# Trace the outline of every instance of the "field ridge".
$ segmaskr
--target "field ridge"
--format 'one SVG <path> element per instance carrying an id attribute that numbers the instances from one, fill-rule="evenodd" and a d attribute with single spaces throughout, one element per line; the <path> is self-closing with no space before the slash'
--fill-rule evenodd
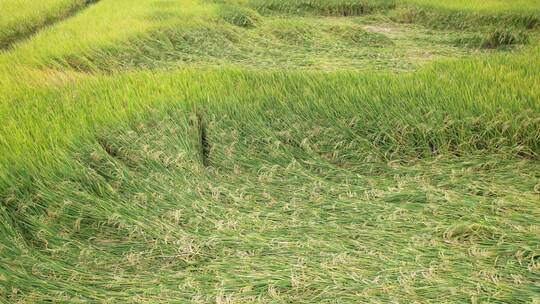
<path id="1" fill-rule="evenodd" d="M 35 24 L 20 31 L 16 32 L 4 37 L 0 42 L 0 51 L 8 51 L 12 49 L 17 44 L 29 39 L 33 36 L 38 34 L 41 31 L 58 23 L 66 20 L 72 17 L 81 12 L 90 6 L 99 2 L 101 0 L 85 0 L 79 5 L 74 5 L 59 14 L 47 16 L 43 21 Z"/>

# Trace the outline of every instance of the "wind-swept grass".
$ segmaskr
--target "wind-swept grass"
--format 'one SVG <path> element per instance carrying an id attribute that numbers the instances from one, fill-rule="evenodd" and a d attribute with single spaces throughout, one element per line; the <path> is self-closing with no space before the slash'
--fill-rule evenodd
<path id="1" fill-rule="evenodd" d="M 82 87 L 42 89 L 10 84 L 13 93 L 3 97 L 1 113 L 5 124 L 2 130 L 3 162 L 5 166 L 51 156 L 39 156 L 40 152 L 53 153 L 49 143 L 52 137 L 55 144 L 71 142 L 70 135 L 93 130 L 92 126 L 127 118 L 129 113 L 140 113 L 157 102 L 162 105 L 172 101 L 178 103 L 222 99 L 236 99 L 240 103 L 268 98 L 263 86 L 255 96 L 249 88 L 258 87 L 263 83 L 272 83 L 266 88 L 269 92 L 282 97 L 282 102 L 300 105 L 302 101 L 313 107 L 318 104 L 333 108 L 330 113 L 351 113 L 355 116 L 366 115 L 357 129 L 368 144 L 366 151 L 380 156 L 429 155 L 441 153 L 461 153 L 478 151 L 505 152 L 510 156 L 521 155 L 534 158 L 538 157 L 538 91 L 538 57 L 536 47 L 519 56 L 503 55 L 499 57 L 439 64 L 414 75 L 393 76 L 388 74 L 359 76 L 347 73 L 308 76 L 273 74 L 243 74 L 224 72 L 184 72 L 177 76 L 159 76 L 148 74 L 132 77 L 124 76 L 117 81 L 105 79 Z M 227 92 L 230 86 L 238 87 L 235 92 Z M 128 90 L 117 90 L 127 85 Z M 318 87 L 320 82 L 327 85 Z M 287 113 L 275 114 L 281 116 Z"/>
<path id="2" fill-rule="evenodd" d="M 359 62 L 338 53 L 363 50 L 375 60 L 387 60 L 383 53 L 388 47 L 419 49 L 470 35 L 495 33 L 500 23 L 479 23 L 479 31 L 436 30 L 392 23 L 403 7 L 445 15 L 451 7 L 426 7 L 424 3 L 396 3 L 397 14 L 378 7 L 369 18 L 335 16 L 310 9 L 266 12 L 247 1 L 115 1 L 103 0 L 82 13 L 39 34 L 0 57 L 0 300 L 8 302 L 172 302 L 215 303 L 418 302 L 538 302 L 540 214 L 540 49 L 536 29 L 515 25 L 508 32 L 524 31 L 530 39 L 529 45 L 507 52 L 475 53 L 467 58 L 440 60 L 409 73 L 396 73 L 387 63 L 381 72 L 351 70 L 335 62 L 340 58 L 352 65 Z M 298 64 L 258 63 L 261 59 L 279 61 L 296 54 L 310 61 L 322 58 L 329 45 L 340 46 L 327 54 L 334 73 L 298 68 Z M 464 4 L 465 15 L 500 17 L 497 2 L 485 3 L 491 11 Z M 310 1 L 314 5 L 342 5 L 345 1 Z M 273 1 L 277 6 L 308 2 Z M 493 38 L 506 43 L 507 36 Z M 448 36 L 429 42 L 445 32 Z"/>
<path id="3" fill-rule="evenodd" d="M 380 1 L 368 0 L 353 1 L 349 0 L 294 0 L 290 1 L 276 0 L 265 1 L 261 0 L 248 0 L 249 5 L 265 13 L 277 13 L 300 14 L 310 14 L 332 16 L 356 16 L 368 14 L 378 11 L 392 8 L 396 5 L 394 0 L 378 0 Z"/>
<path id="4" fill-rule="evenodd" d="M 401 3 L 413 4 L 434 9 L 453 10 L 453 11 L 465 13 L 470 12 L 493 14 L 493 13 L 498 14 L 505 13 L 509 14 L 516 13 L 537 13 L 540 9 L 540 1 L 536 0 L 516 0 L 512 1 L 502 0 L 491 0 L 473 1 L 461 0 L 445 1 L 423 0 L 402 0 Z"/>
<path id="5" fill-rule="evenodd" d="M 431 24 L 431 20 L 436 20 L 441 12 L 406 5 L 386 12 L 395 5 L 381 6 L 378 14 L 365 19 L 355 17 L 327 18 L 316 17 L 309 13 L 305 16 L 260 16 L 254 9 L 264 13 L 263 9 L 250 2 L 218 2 L 210 4 L 202 4 L 195 1 L 153 1 L 149 0 L 127 5 L 119 1 L 99 3 L 83 13 L 43 33 L 0 58 L 0 63 L 12 68 L 14 62 L 25 66 L 59 70 L 71 69 L 84 72 L 111 72 L 130 69 L 169 69 L 181 66 L 222 66 L 233 65 L 258 68 L 274 68 L 319 69 L 325 70 L 350 69 L 358 70 L 389 69 L 400 71 L 409 71 L 435 59 L 453 57 L 465 57 L 477 53 L 476 48 L 496 49 L 500 47 L 526 44 L 529 40 L 529 29 L 502 29 L 497 25 L 488 25 L 477 31 L 445 30 L 444 22 L 437 26 L 444 30 L 429 30 L 416 25 L 401 25 L 390 20 Z M 468 20 L 473 23 L 479 20 L 475 13 L 468 13 L 449 20 Z M 292 3 L 276 1 L 276 5 L 292 5 Z M 93 31 L 87 31 L 87 24 L 93 24 Z M 315 2 L 326 5 L 332 4 L 324 1 Z M 301 13 L 310 11 L 302 8 Z M 498 21 L 500 16 L 493 16 Z M 508 15 L 513 18 L 518 15 Z"/>
<path id="6" fill-rule="evenodd" d="M 331 152 L 318 155 L 315 139 L 329 140 L 315 122 L 302 124 L 307 140 L 300 139 L 293 129 L 275 129 L 299 121 L 295 116 L 308 113 L 296 110 L 282 120 L 272 120 L 275 116 L 263 105 L 252 104 L 246 107 L 222 106 L 196 110 L 184 105 L 137 120 L 117 131 L 100 132 L 96 141 L 78 147 L 70 174 L 36 183 L 32 189 L 19 189 L 6 192 L 2 226 L 18 234 L 2 234 L 4 261 L 10 268 L 0 268 L 4 281 L 2 295 L 11 301 L 136 301 L 167 302 L 171 300 L 197 302 L 227 301 L 235 303 L 252 302 L 323 302 L 329 299 L 343 301 L 388 301 L 406 299 L 428 302 L 477 300 L 528 301 L 537 297 L 535 284 L 539 239 L 535 224 L 540 211 L 535 203 L 538 162 L 484 157 L 451 158 L 442 157 L 404 162 L 355 161 L 353 150 L 345 146 L 333 150 L 339 159 L 344 152 L 353 161 L 336 163 Z M 210 147 L 205 163 L 200 153 L 200 128 L 205 125 Z M 450 293 L 458 284 L 461 290 Z"/>
<path id="7" fill-rule="evenodd" d="M 33 2 L 26 0 L 5 0 L 0 3 L 0 12 L 2 16 L 0 20 L 0 49 L 5 49 L 15 42 L 24 38 L 50 23 L 72 13 L 92 1 L 84 0 L 42 0 Z"/>
<path id="8" fill-rule="evenodd" d="M 446 28 L 469 29 L 477 30 L 483 27 L 498 27 L 501 31 L 509 28 L 532 29 L 540 26 L 540 4 L 536 1 L 453 1 L 445 1 L 413 0 L 404 2 L 393 14 L 396 19 L 405 22 L 417 22 L 433 28 Z"/>
<path id="9" fill-rule="evenodd" d="M 51 66 L 55 65 L 84 63 L 88 55 L 116 45 L 131 38 L 141 35 L 164 26 L 182 26 L 193 22 L 195 15 L 203 21 L 206 15 L 212 15 L 213 10 L 212 6 L 202 6 L 195 1 L 179 0 L 160 1 L 156 0 L 136 1 L 106 1 L 98 3 L 66 22 L 46 30 L 23 45 L 18 46 L 14 51 L 0 58 L 0 62 L 16 62 L 21 64 L 37 66 Z M 92 30 L 89 30 L 89 25 L 92 25 Z"/>

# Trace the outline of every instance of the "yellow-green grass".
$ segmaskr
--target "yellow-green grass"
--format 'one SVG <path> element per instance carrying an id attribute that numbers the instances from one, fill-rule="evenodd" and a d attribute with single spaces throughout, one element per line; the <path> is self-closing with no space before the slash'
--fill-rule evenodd
<path id="1" fill-rule="evenodd" d="M 538 115 L 539 111 L 538 46 L 530 48 L 521 55 L 499 55 L 480 60 L 470 60 L 440 63 L 412 75 L 368 74 L 340 73 L 326 75 L 312 72 L 305 75 L 279 72 L 266 74 L 219 71 L 198 72 L 189 70 L 178 74 L 146 73 L 113 77 L 103 77 L 87 82 L 51 89 L 35 88 L 25 84 L 6 83 L 10 88 L 1 97 L 3 127 L 1 131 L 3 173 L 9 172 L 9 166 L 20 167 L 29 172 L 43 166 L 39 161 L 56 162 L 56 148 L 62 150 L 76 138 L 87 137 L 99 125 L 119 122 L 136 113 L 143 113 L 155 104 L 180 103 L 218 99 L 258 100 L 265 97 L 267 91 L 283 98 L 282 102 L 291 102 L 295 99 L 308 103 L 337 101 L 336 108 L 342 108 L 349 103 L 358 104 L 373 111 L 364 124 L 379 124 L 363 130 L 372 130 L 374 138 L 382 135 L 386 142 L 383 154 L 389 151 L 421 153 L 430 145 L 451 153 L 481 150 L 502 152 L 516 156 L 521 154 L 536 158 L 538 154 Z M 433 122 L 424 121 L 425 117 L 414 114 L 420 111 L 433 114 Z M 306 95 L 311 89 L 317 90 L 313 97 Z M 312 89 L 309 83 L 317 87 L 320 82 L 328 84 Z M 250 89 L 259 86 L 258 94 Z M 267 87 L 259 87 L 264 82 L 269 82 Z M 232 85 L 236 88 L 234 92 L 229 91 Z"/>
<path id="2" fill-rule="evenodd" d="M 88 54 L 105 48 L 112 47 L 121 42 L 164 26 L 175 27 L 185 26 L 196 19 L 205 20 L 205 16 L 213 14 L 213 6 L 203 6 L 192 0 L 172 0 L 166 1 L 152 0 L 136 1 L 107 1 L 99 2 L 76 16 L 51 28 L 45 30 L 0 59 L 0 64 L 4 62 L 11 63 L 15 62 L 28 65 L 41 66 L 61 63 L 74 57 L 83 62 Z"/>
<path id="3" fill-rule="evenodd" d="M 114 11 L 129 2 L 104 0 L 76 16 L 48 29 L 0 57 L 0 300 L 8 302 L 149 302 L 242 303 L 387 302 L 538 302 L 540 207 L 537 202 L 540 189 L 540 45 L 532 28 L 530 45 L 516 51 L 435 62 L 410 73 L 339 71 L 264 70 L 254 63 L 249 70 L 234 66 L 235 61 L 225 57 L 226 67 L 211 64 L 174 71 L 144 70 L 147 65 L 132 65 L 132 71 L 115 70 L 121 51 L 95 57 L 110 48 L 141 47 L 132 39 L 154 38 L 157 32 L 185 25 L 185 36 L 198 28 L 239 26 L 242 31 L 272 30 L 277 17 L 261 17 L 255 27 L 225 24 L 219 5 L 188 1 L 138 1 L 125 10 L 127 18 Z M 74 71 L 63 61 L 75 56 L 109 68 Z M 170 36 L 162 35 L 154 43 L 168 43 Z M 132 53 L 146 56 L 144 49 Z M 154 48 L 158 53 L 172 48 Z"/>
<path id="4" fill-rule="evenodd" d="M 69 68 L 80 71 L 113 72 L 119 70 L 143 68 L 173 68 L 179 66 L 202 66 L 233 65 L 260 68 L 294 68 L 332 70 L 341 69 L 377 69 L 410 70 L 437 58 L 460 57 L 478 53 L 476 49 L 468 46 L 496 45 L 497 28 L 489 27 L 478 34 L 458 31 L 432 31 L 413 25 L 404 26 L 390 22 L 385 15 L 365 20 L 355 18 L 281 17 L 263 17 L 247 7 L 251 4 L 202 4 L 195 1 L 157 1 L 147 0 L 128 5 L 120 1 L 99 3 L 80 14 L 47 30 L 23 44 L 19 45 L 16 50 L 0 57 L 0 64 L 12 69 L 21 65 L 49 69 L 63 70 Z M 509 30 L 502 33 L 512 45 L 524 43 L 529 34 Z M 256 17 L 257 23 L 250 26 L 236 25 L 234 20 L 244 20 L 249 13 Z M 87 31 L 87 24 L 93 24 L 92 31 Z"/>
<path id="5" fill-rule="evenodd" d="M 17 41 L 23 39 L 27 36 L 37 31 L 44 26 L 72 13 L 85 5 L 87 1 L 83 0 L 42 0 L 38 1 L 20 0 L 4 0 L 0 2 L 0 48 L 5 48 Z"/>
<path id="6" fill-rule="evenodd" d="M 311 14 L 333 16 L 348 16 L 363 15 L 392 8 L 396 5 L 396 0 L 362 0 L 358 1 L 338 0 L 293 0 L 289 1 L 277 0 L 271 0 L 267 1 L 259 0 L 246 0 L 239 3 L 251 6 L 264 13 L 276 13 L 299 14 Z M 224 1 L 227 2 L 239 2 L 235 1 Z"/>
<path id="7" fill-rule="evenodd" d="M 538 243 L 538 161 L 509 159 L 486 155 L 453 157 L 446 155 L 421 160 L 367 161 L 346 143 L 336 142 L 328 135 L 348 138 L 355 137 L 343 127 L 355 121 L 333 122 L 312 114 L 331 115 L 295 109 L 294 104 L 276 106 L 274 99 L 247 106 L 227 106 L 192 109 L 182 105 L 132 120 L 128 126 L 120 126 L 98 133 L 98 139 L 77 146 L 69 171 L 5 191 L 0 224 L 3 263 L 0 267 L 0 294 L 6 301 L 33 302 L 57 301 L 74 302 L 194 302 L 262 303 L 367 302 L 415 301 L 428 303 L 477 301 L 528 302 L 537 299 Z M 202 125 L 206 133 L 207 148 L 201 144 Z"/>
<path id="8" fill-rule="evenodd" d="M 396 13 L 398 20 L 409 22 L 419 22 L 430 27 L 441 28 L 452 28 L 477 30 L 486 26 L 494 26 L 499 27 L 499 30 L 513 28 L 531 29 L 536 28 L 540 25 L 540 6 L 538 1 L 503 1 L 440 1 L 418 0 L 402 1 Z"/>
<path id="9" fill-rule="evenodd" d="M 450 1 L 422 0 L 353 0 L 271 0 L 267 1 L 255 0 L 214 0 L 214 2 L 221 3 L 233 3 L 247 5 L 251 5 L 257 8 L 272 11 L 278 11 L 290 13 L 320 13 L 330 15 L 358 15 L 365 14 L 396 7 L 411 5 L 440 10 L 451 10 L 466 13 L 471 12 L 489 14 L 533 13 L 540 11 L 540 2 L 537 0 L 519 0 L 515 1 L 505 0 L 484 0 L 468 1 L 464 0 Z"/>
<path id="10" fill-rule="evenodd" d="M 439 64 L 412 75 L 261 73 L 240 71 L 186 71 L 169 74 L 143 73 L 101 78 L 62 89 L 21 91 L 18 106 L 3 114 L 8 127 L 3 130 L 3 167 L 2 197 L 0 295 L 9 301 L 125 301 L 260 302 L 390 301 L 400 299 L 425 302 L 480 301 L 532 301 L 537 296 L 538 246 L 538 160 L 539 116 L 537 66 L 525 61 L 533 55 Z"/>
<path id="11" fill-rule="evenodd" d="M 402 3 L 419 5 L 422 6 L 437 9 L 444 9 L 463 12 L 494 13 L 502 14 L 509 13 L 532 13 L 540 11 L 540 1 L 536 0 L 517 0 L 513 1 L 505 0 L 477 0 L 473 1 L 461 0 L 445 1 L 423 0 L 401 0 Z"/>

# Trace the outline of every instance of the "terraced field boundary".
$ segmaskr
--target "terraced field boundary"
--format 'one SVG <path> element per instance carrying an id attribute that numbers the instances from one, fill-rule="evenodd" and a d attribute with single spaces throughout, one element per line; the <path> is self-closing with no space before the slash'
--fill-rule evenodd
<path id="1" fill-rule="evenodd" d="M 99 1 L 100 0 L 77 0 L 56 12 L 53 7 L 46 13 L 51 15 L 41 16 L 42 20 L 38 15 L 36 22 L 25 22 L 26 20 L 21 21 L 21 23 L 11 24 L 12 28 L 10 29 L 0 29 L 0 50 L 10 50 L 14 45 L 31 37 L 45 28 L 49 27 L 57 23 L 72 17 L 83 10 Z"/>

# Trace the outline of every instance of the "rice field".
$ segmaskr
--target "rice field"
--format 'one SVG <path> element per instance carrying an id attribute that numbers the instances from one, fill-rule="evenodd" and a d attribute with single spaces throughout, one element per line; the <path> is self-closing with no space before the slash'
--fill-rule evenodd
<path id="1" fill-rule="evenodd" d="M 0 3 L 0 12 L 2 12 L 2 18 L 0 21 L 0 48 L 5 49 L 20 40 L 26 38 L 36 32 L 42 27 L 68 17 L 84 7 L 85 5 L 89 5 L 91 1 L 85 0 L 42 0 L 31 5 L 27 0 L 5 0 Z"/>
<path id="2" fill-rule="evenodd" d="M 466 303 L 540 303 L 540 3 L 535 0 L 434 1 L 428 0 L 158 0 L 42 1 L 0 0 L 0 76 L 0 302 L 10 303 Z"/>

